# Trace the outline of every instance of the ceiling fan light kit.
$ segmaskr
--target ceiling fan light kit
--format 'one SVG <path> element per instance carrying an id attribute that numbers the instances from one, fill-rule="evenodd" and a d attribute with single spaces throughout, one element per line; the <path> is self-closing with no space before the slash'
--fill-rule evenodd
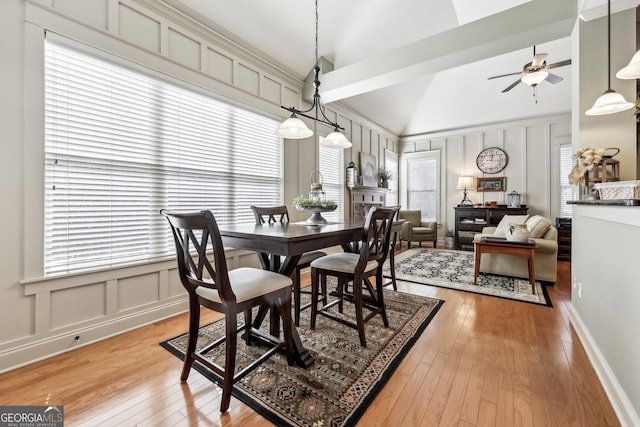
<path id="1" fill-rule="evenodd" d="M 589 116 L 611 114 L 627 110 L 633 108 L 636 104 L 629 102 L 627 102 L 622 95 L 611 89 L 611 0 L 608 0 L 607 19 L 607 39 L 608 43 L 607 47 L 608 61 L 608 66 L 607 70 L 608 76 L 608 89 L 597 99 L 592 107 L 584 113 Z"/>
<path id="2" fill-rule="evenodd" d="M 528 74 L 525 74 L 521 79 L 522 82 L 530 86 L 535 86 L 539 84 L 547 78 L 549 74 L 546 70 L 541 70 L 539 71 Z"/>

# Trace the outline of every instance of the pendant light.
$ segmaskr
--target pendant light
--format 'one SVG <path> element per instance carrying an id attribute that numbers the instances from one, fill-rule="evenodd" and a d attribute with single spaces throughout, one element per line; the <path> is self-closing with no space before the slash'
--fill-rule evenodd
<path id="1" fill-rule="evenodd" d="M 636 79 L 640 78 L 640 49 L 633 56 L 628 65 L 620 70 L 616 74 L 617 79 Z"/>
<path id="2" fill-rule="evenodd" d="M 324 123 L 330 126 L 334 129 L 322 142 L 322 146 L 342 149 L 351 147 L 352 143 L 340 132 L 345 130 L 343 127 L 339 126 L 337 122 L 333 122 L 327 118 L 323 109 L 320 104 L 320 99 L 319 88 L 320 84 L 319 75 L 320 69 L 318 55 L 318 0 L 315 0 L 315 54 L 314 79 L 313 83 L 315 91 L 314 92 L 312 106 L 306 110 L 299 110 L 294 107 L 289 107 L 281 106 L 281 108 L 291 112 L 291 116 L 282 123 L 275 132 L 280 137 L 291 139 L 300 139 L 307 138 L 313 135 L 313 131 L 308 128 L 304 122 L 297 117 L 299 115 L 318 122 Z M 315 117 L 307 114 L 313 110 L 315 111 Z"/>
<path id="3" fill-rule="evenodd" d="M 611 0 L 608 0 L 607 22 L 608 34 L 608 89 L 597 99 L 592 107 L 584 113 L 587 115 L 602 115 L 615 113 L 627 110 L 633 108 L 636 104 L 629 102 L 627 102 L 622 95 L 611 89 L 611 41 Z"/>

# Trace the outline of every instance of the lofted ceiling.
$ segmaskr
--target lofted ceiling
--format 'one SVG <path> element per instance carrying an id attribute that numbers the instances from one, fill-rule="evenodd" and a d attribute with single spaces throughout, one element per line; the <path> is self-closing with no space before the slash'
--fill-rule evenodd
<path id="1" fill-rule="evenodd" d="M 571 33 L 578 14 L 585 20 L 606 14 L 606 0 L 371 0 L 319 0 L 318 55 L 334 64 L 334 71 L 322 73 L 320 92 L 324 103 L 339 102 L 397 135 L 411 135 L 503 121 L 567 112 L 571 109 L 571 65 L 551 70 L 564 79 L 559 83 L 542 82 L 535 90 L 522 83 L 506 93 L 500 92 L 515 81 L 518 76 L 487 80 L 490 76 L 520 71 L 533 57 L 533 44 L 537 53 L 548 53 L 547 64 L 571 58 Z M 163 2 L 277 64 L 298 78 L 305 79 L 315 63 L 315 0 L 163 0 Z M 632 0 L 616 0 L 611 3 L 613 12 L 634 6 Z"/>

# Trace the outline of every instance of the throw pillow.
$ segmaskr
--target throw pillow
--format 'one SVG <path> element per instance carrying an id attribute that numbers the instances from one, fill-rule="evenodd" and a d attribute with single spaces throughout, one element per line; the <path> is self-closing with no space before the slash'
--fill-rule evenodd
<path id="1" fill-rule="evenodd" d="M 541 238 L 548 231 L 552 224 L 550 220 L 546 218 L 539 215 L 534 215 L 527 220 L 526 223 L 527 228 L 530 233 L 530 238 Z"/>
<path id="2" fill-rule="evenodd" d="M 505 235 L 506 231 L 510 224 L 522 223 L 526 223 L 527 219 L 528 219 L 528 215 L 505 215 L 501 220 L 493 234 L 496 235 Z"/>

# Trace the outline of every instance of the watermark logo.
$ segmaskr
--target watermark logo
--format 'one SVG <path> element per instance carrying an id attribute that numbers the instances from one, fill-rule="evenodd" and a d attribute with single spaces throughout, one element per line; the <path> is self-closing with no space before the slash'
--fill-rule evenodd
<path id="1" fill-rule="evenodd" d="M 0 427 L 60 427 L 64 426 L 64 406 L 45 406 L 0 406 Z"/>

